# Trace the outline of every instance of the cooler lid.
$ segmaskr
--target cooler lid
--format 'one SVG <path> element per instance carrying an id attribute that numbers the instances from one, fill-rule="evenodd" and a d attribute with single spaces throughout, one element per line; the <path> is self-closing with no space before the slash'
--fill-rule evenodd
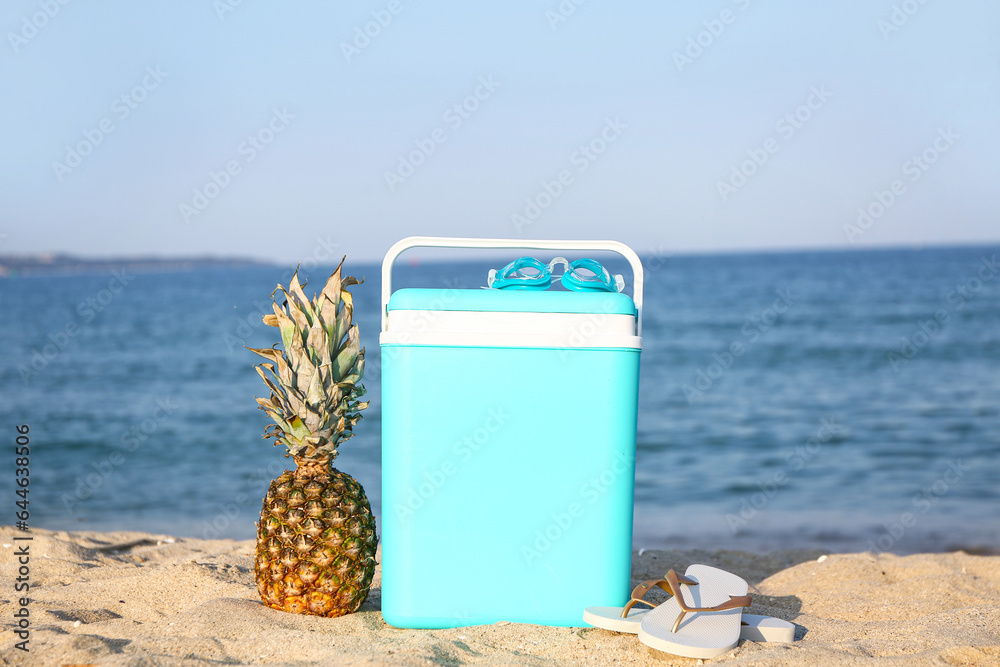
<path id="1" fill-rule="evenodd" d="M 388 301 L 387 310 L 427 310 L 450 311 L 561 313 L 598 313 L 636 316 L 636 308 L 631 297 L 621 293 L 599 292 L 474 289 L 403 288 L 393 292 Z"/>

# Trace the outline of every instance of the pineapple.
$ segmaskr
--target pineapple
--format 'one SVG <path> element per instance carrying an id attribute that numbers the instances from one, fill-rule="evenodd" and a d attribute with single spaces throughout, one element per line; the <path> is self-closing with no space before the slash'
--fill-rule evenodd
<path id="1" fill-rule="evenodd" d="M 264 324 L 280 328 L 283 349 L 251 349 L 270 362 L 254 366 L 272 393 L 269 398 L 256 398 L 260 407 L 275 422 L 267 427 L 264 437 L 284 445 L 295 462 L 295 470 L 287 470 L 271 483 L 261 509 L 254 564 L 255 577 L 260 595 L 267 606 L 284 611 L 333 617 L 356 611 L 366 599 L 374 573 L 377 539 L 375 520 L 362 486 L 351 476 L 331 467 L 339 444 L 353 435 L 352 429 L 369 403 L 358 400 L 366 392 L 360 382 L 364 370 L 365 352 L 359 343 L 358 325 L 352 324 L 353 300 L 346 288 L 361 283 L 353 277 L 341 278 L 342 261 L 319 294 L 310 303 L 303 291 L 295 271 L 287 288 L 277 285 L 284 296 L 283 305 L 273 304 L 274 313 L 263 316 Z"/>

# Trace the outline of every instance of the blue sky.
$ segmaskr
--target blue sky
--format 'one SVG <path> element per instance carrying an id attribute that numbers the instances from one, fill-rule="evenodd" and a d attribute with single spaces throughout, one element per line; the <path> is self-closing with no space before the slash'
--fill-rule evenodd
<path id="1" fill-rule="evenodd" d="M 434 3 L 380 0 L 352 3 L 177 2 L 168 4 L 10 0 L 0 11 L 0 80 L 4 159 L 0 163 L 0 253 L 56 251 L 95 257 L 126 254 L 212 254 L 254 256 L 291 264 L 332 246 L 358 260 L 377 260 L 394 241 L 411 234 L 541 238 L 615 238 L 643 253 L 808 248 L 858 248 L 1000 241 L 1000 167 L 1000 5 L 986 0 L 793 2 L 579 2 Z"/>

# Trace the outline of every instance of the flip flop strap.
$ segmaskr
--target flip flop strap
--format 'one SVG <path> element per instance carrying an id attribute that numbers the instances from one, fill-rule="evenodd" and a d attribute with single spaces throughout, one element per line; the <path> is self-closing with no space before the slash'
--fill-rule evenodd
<path id="1" fill-rule="evenodd" d="M 676 633 L 683 618 L 689 612 L 712 612 L 723 611 L 736 608 L 749 607 L 752 603 L 752 597 L 748 595 L 742 596 L 735 596 L 729 595 L 730 599 L 712 607 L 690 607 L 685 602 L 682 595 L 675 595 L 674 597 L 682 611 L 675 620 L 671 632 Z M 667 581 L 679 591 L 679 576 L 671 569 L 666 576 Z"/>
<path id="2" fill-rule="evenodd" d="M 655 609 L 655 605 L 645 600 L 644 596 L 655 587 L 659 587 L 668 593 L 673 596 L 678 596 L 674 591 L 679 589 L 672 588 L 671 583 L 666 579 L 659 579 L 655 580 L 646 580 L 635 587 L 632 592 L 630 600 L 623 609 L 621 618 L 627 618 L 629 612 L 635 604 L 641 603 Z M 677 575 L 677 584 L 697 585 L 697 581 L 691 578 L 681 575 Z"/>

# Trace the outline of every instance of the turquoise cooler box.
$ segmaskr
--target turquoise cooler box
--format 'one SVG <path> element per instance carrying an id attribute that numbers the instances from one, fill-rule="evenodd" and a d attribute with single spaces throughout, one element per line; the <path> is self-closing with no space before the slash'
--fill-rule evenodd
<path id="1" fill-rule="evenodd" d="M 382 614 L 388 625 L 404 628 L 445 628 L 508 621 L 558 626 L 581 626 L 584 607 L 623 605 L 629 600 L 637 403 L 640 349 L 642 266 L 634 252 L 623 244 L 607 241 L 535 241 L 412 237 L 395 244 L 383 262 L 381 356 L 382 380 Z M 612 250 L 626 257 L 633 268 L 633 293 L 518 289 L 390 289 L 392 264 L 400 252 L 414 246 L 544 249 L 567 251 Z"/>

